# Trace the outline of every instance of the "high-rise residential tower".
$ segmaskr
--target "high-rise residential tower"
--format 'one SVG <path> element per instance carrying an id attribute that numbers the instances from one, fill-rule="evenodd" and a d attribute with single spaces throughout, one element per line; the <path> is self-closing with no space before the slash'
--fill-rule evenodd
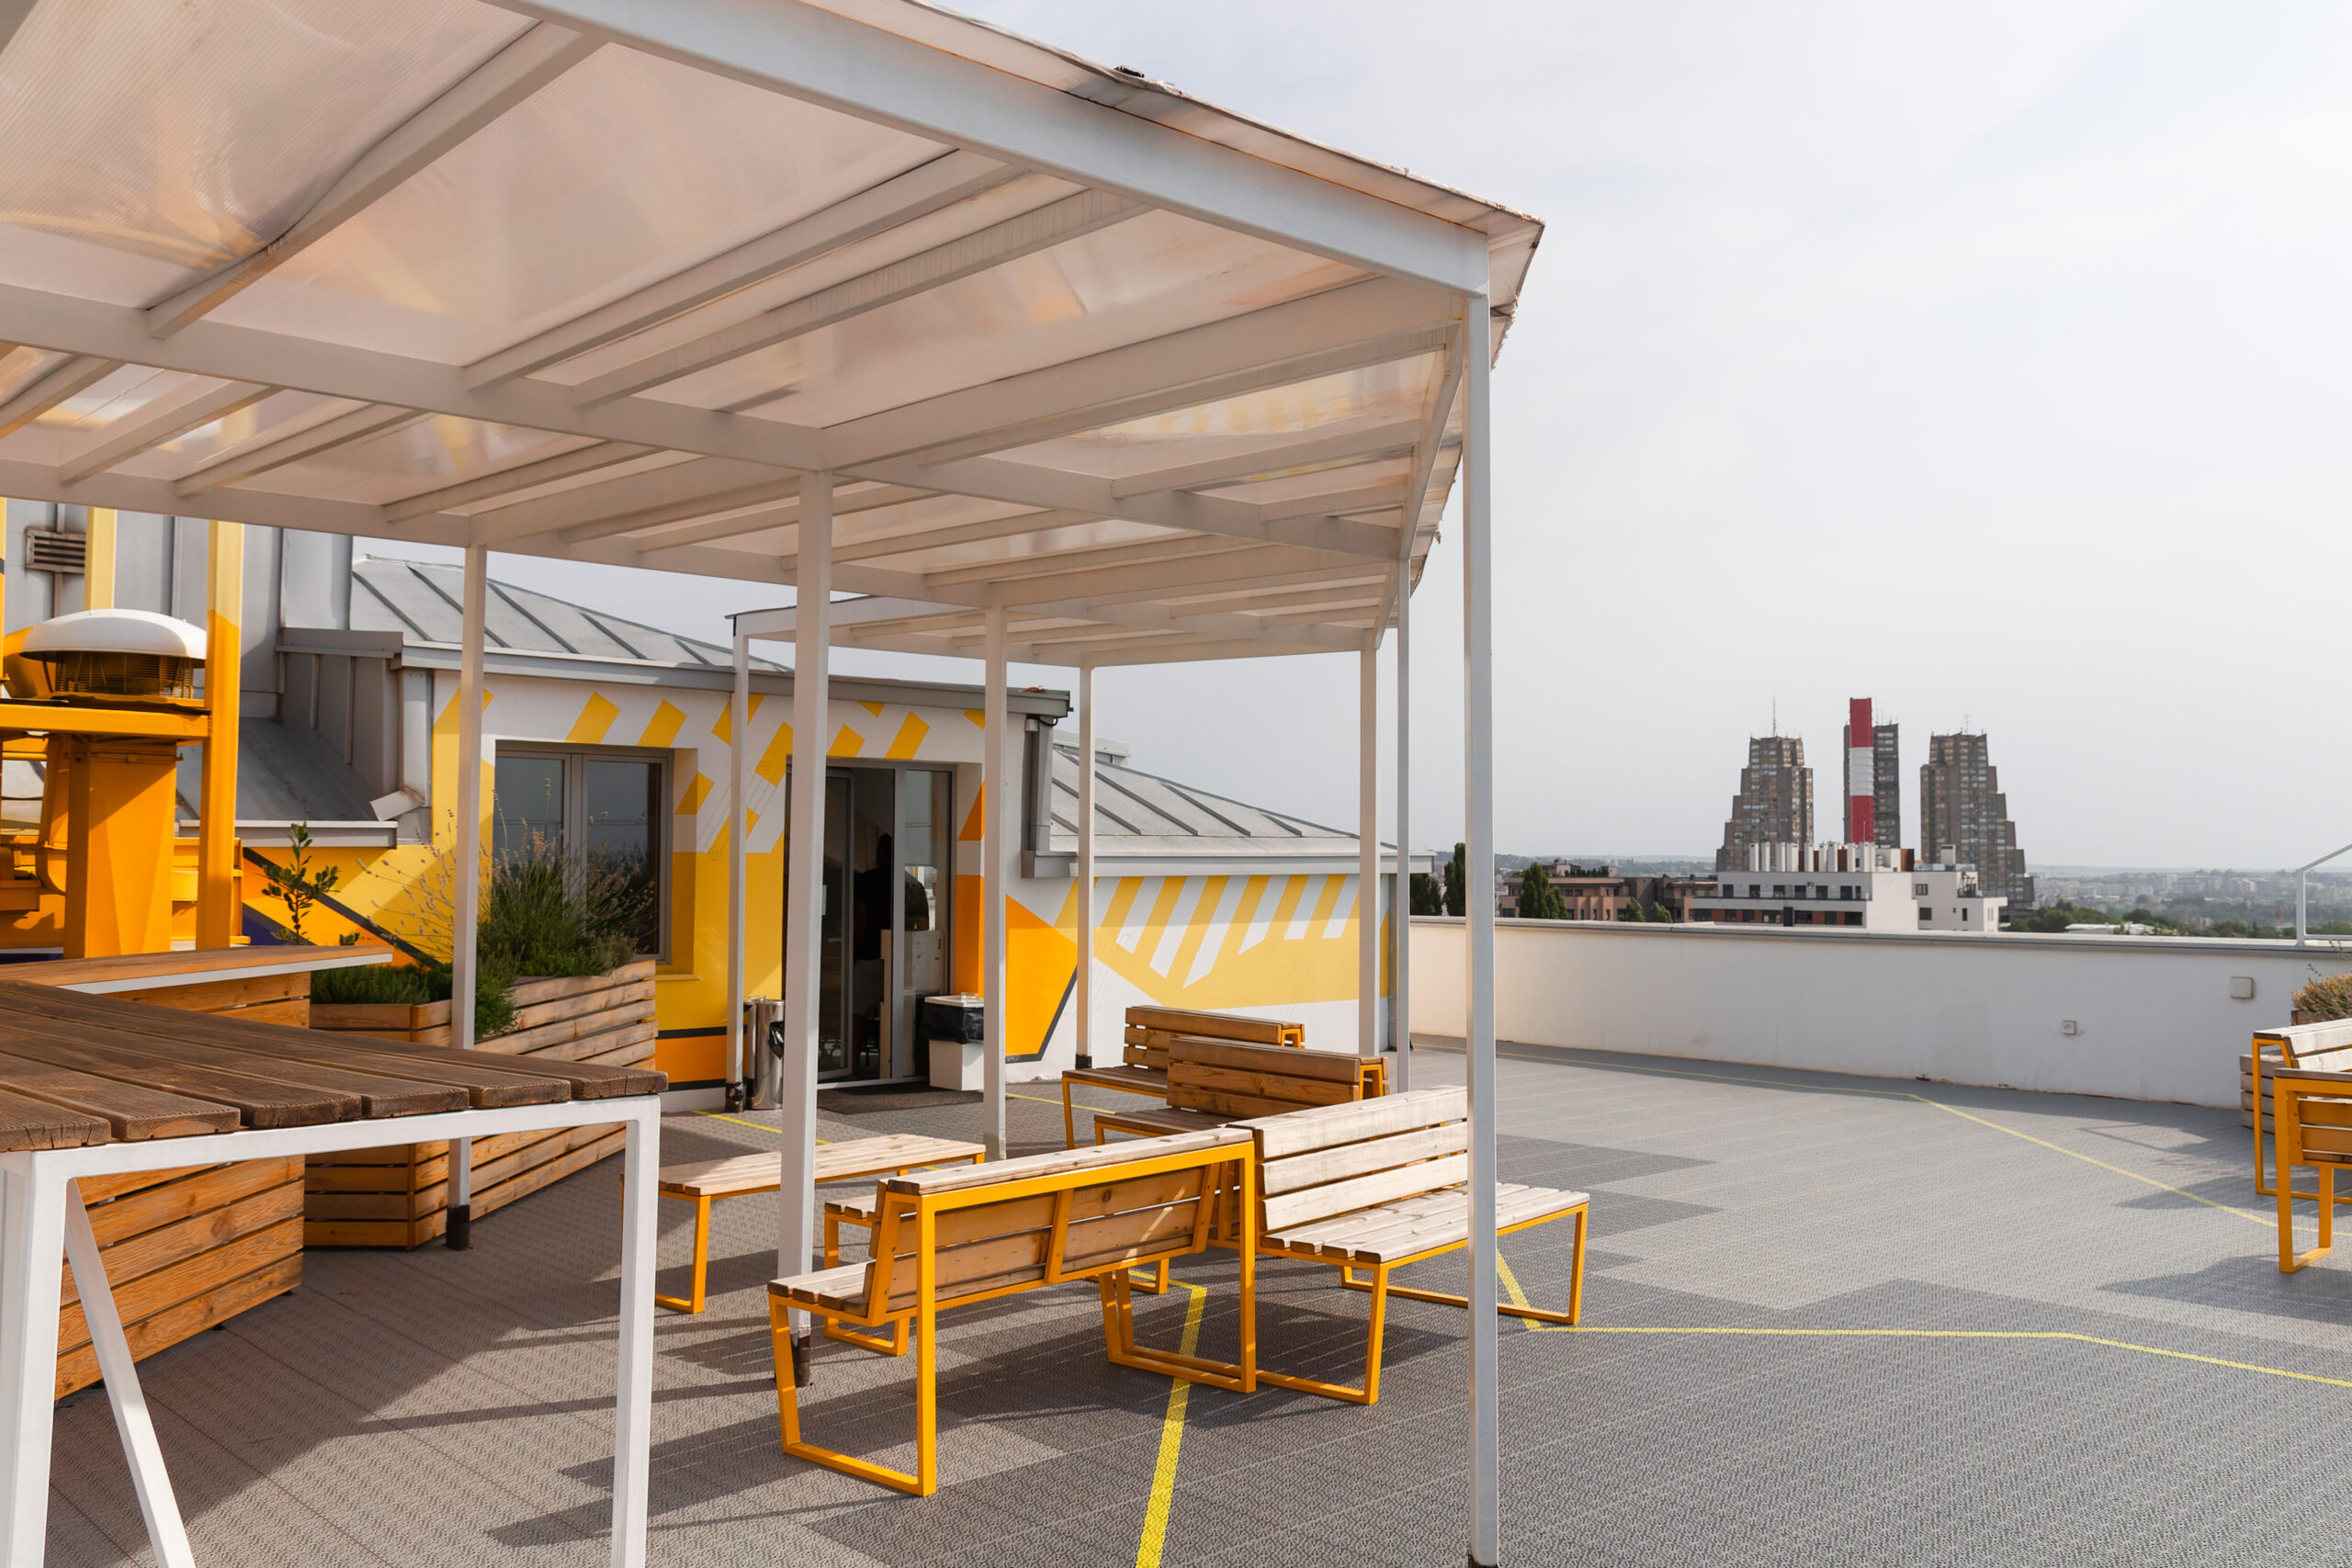
<path id="1" fill-rule="evenodd" d="M 1894 723 L 1878 723 L 1871 731 L 1873 759 L 1874 834 L 1871 841 L 1883 847 L 1899 848 L 1902 844 L 1901 777 L 1899 753 L 1899 727 Z"/>
<path id="2" fill-rule="evenodd" d="M 1940 861 L 1948 848 L 1958 863 L 1974 865 L 1984 893 L 2007 897 L 2010 909 L 2031 908 L 2035 900 L 2033 879 L 2028 873 L 1984 734 L 1963 732 L 1931 736 L 1929 757 L 1920 774 L 1920 855 Z"/>
<path id="3" fill-rule="evenodd" d="M 1814 825 L 1813 770 L 1805 765 L 1803 739 L 1776 736 L 1750 739 L 1747 767 L 1744 768 L 1715 863 L 1718 872 L 1745 866 L 1747 847 L 1760 844 L 1810 844 Z"/>

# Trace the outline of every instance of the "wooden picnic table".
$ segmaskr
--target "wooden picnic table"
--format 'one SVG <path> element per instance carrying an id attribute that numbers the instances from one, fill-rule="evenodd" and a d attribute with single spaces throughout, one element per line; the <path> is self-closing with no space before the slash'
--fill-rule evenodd
<path id="1" fill-rule="evenodd" d="M 643 1561 L 649 1472 L 652 1314 L 661 1073 L 648 1069 L 508 1056 L 327 1033 L 285 1025 L 156 1009 L 133 1000 L 0 978 L 0 1562 L 37 1565 L 43 1556 L 63 1258 L 69 1264 L 158 1561 L 167 1568 L 194 1567 L 81 1187 L 129 1173 L 285 1157 L 409 1140 L 480 1137 L 511 1132 L 619 1122 L 627 1125 L 613 1556 L 616 1564 Z"/>

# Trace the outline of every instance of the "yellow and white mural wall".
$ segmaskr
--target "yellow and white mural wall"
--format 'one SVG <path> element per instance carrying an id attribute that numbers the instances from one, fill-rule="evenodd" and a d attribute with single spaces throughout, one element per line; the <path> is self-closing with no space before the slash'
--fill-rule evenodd
<path id="1" fill-rule="evenodd" d="M 1182 874 L 1102 876 L 1097 881 L 1093 1046 L 1098 1057 L 1116 1059 L 1125 1007 L 1136 1003 L 1252 1012 L 1306 1022 L 1311 1044 L 1354 1046 L 1358 899 L 1351 840 L 1329 873 L 1229 874 L 1186 868 Z M 725 1077 L 729 705 L 725 689 L 491 671 L 484 677 L 484 835 L 493 809 L 493 763 L 501 743 L 659 751 L 668 761 L 667 947 L 657 977 L 658 1065 L 680 1086 L 712 1085 Z M 953 769 L 956 843 L 950 976 L 956 990 L 983 990 L 981 710 L 870 699 L 895 682 L 858 682 L 868 699 L 831 703 L 826 750 L 838 763 L 905 762 Z M 1051 1078 L 1074 1062 L 1077 901 L 1072 879 L 1008 877 L 1006 1038 L 1014 1079 Z M 455 671 L 431 671 L 431 840 L 379 851 L 337 851 L 318 859 L 343 873 L 334 901 L 371 931 L 422 939 L 447 901 L 458 763 Z M 747 766 L 746 994 L 781 994 L 786 770 L 794 741 L 789 694 L 754 690 L 750 701 Z M 332 942 L 351 925 L 321 911 L 308 940 Z M 251 877 L 247 896 L 259 913 L 283 916 L 266 902 Z M 1148 852 L 1123 844 L 1122 865 L 1148 863 Z"/>

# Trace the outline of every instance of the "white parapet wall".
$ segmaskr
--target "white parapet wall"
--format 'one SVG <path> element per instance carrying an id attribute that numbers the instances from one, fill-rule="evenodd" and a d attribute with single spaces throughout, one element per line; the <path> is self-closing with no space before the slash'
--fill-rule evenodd
<path id="1" fill-rule="evenodd" d="M 2352 942 L 2312 945 L 2195 939 L 2011 934 L 1979 936 L 1654 924 L 1499 920 L 1497 931 L 1496 1028 L 1500 1041 L 1908 1078 L 2234 1107 L 2238 1100 L 2237 1062 L 2255 1029 L 2287 1023 L 2290 994 L 2312 977 L 2352 969 Z M 1422 918 L 1412 922 L 1412 1026 L 1417 1034 L 1458 1037 L 1464 1033 L 1464 932 L 1461 919 Z"/>

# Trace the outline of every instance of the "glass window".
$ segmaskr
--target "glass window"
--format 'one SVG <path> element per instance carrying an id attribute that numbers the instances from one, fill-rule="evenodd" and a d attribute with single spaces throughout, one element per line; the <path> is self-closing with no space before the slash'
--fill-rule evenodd
<path id="1" fill-rule="evenodd" d="M 629 935 L 640 955 L 660 956 L 662 951 L 662 893 L 666 857 L 664 762 L 659 757 L 591 749 L 511 751 L 503 746 L 495 762 L 492 846 L 497 861 L 544 856 L 560 859 L 575 886 L 615 928 Z"/>

